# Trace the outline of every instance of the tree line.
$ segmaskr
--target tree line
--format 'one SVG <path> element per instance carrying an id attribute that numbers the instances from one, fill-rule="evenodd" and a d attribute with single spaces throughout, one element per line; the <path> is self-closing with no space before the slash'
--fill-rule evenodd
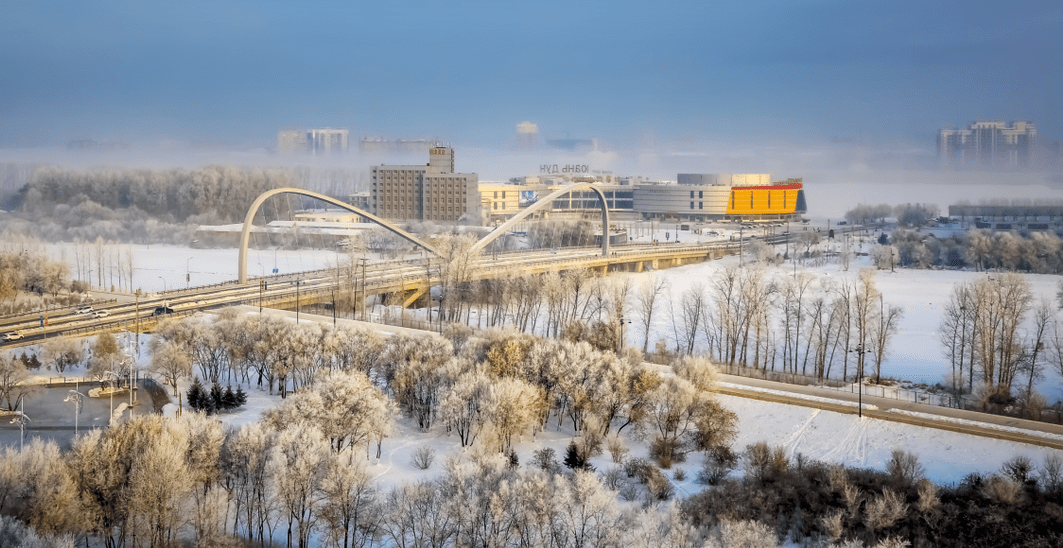
<path id="1" fill-rule="evenodd" d="M 651 274 L 637 284 L 628 276 L 606 276 L 587 268 L 529 276 L 513 276 L 470 282 L 460 278 L 467 260 L 458 252 L 443 275 L 443 312 L 445 320 L 480 327 L 504 327 L 555 338 L 587 341 L 599 349 L 620 350 L 630 329 L 642 333 L 644 353 L 651 350 L 661 356 L 705 354 L 721 363 L 797 373 L 823 378 L 845 378 L 857 375 L 879 377 L 904 310 L 885 301 L 874 282 L 874 269 L 863 270 L 855 280 L 818 279 L 804 272 L 789 276 L 774 276 L 759 264 L 725 266 L 706 283 L 698 282 L 669 300 L 669 285 L 664 278 Z M 664 314 L 671 332 L 651 342 L 651 327 Z"/>
<path id="2" fill-rule="evenodd" d="M 659 449 L 654 452 L 662 463 L 680 461 L 691 451 L 718 450 L 734 435 L 734 417 L 709 396 L 715 369 L 704 359 L 687 357 L 677 362 L 678 377 L 660 376 L 656 366 L 642 364 L 639 354 L 597 350 L 588 343 L 538 338 L 505 330 L 475 334 L 467 327 L 451 325 L 445 338 L 439 335 L 382 337 L 379 333 L 360 326 L 335 326 L 315 323 L 295 324 L 273 315 L 244 315 L 227 310 L 211 321 L 202 316 L 160 321 L 152 340 L 152 371 L 177 391 L 180 382 L 196 377 L 208 383 L 257 385 L 271 394 L 277 393 L 287 401 L 271 414 L 278 423 L 315 415 L 322 406 L 347 409 L 348 416 L 332 419 L 321 417 L 318 424 L 336 423 L 337 432 L 327 434 L 336 446 L 376 443 L 378 453 L 389 428 L 385 425 L 393 404 L 415 420 L 424 432 L 439 424 L 457 435 L 463 448 L 478 441 L 502 453 L 510 451 L 514 437 L 532 434 L 555 422 L 558 429 L 566 424 L 585 438 L 586 452 L 592 454 L 612 428 L 645 432 Z M 359 385 L 360 403 L 326 404 L 330 378 L 342 373 L 356 377 L 340 377 L 346 389 Z"/>
<path id="3" fill-rule="evenodd" d="M 909 203 L 892 206 L 885 204 L 872 205 L 868 204 L 860 204 L 845 213 L 845 220 L 852 224 L 865 225 L 875 223 L 885 223 L 887 218 L 895 218 L 899 226 L 916 228 L 924 226 L 937 217 L 940 211 L 936 204 L 913 204 Z"/>
<path id="4" fill-rule="evenodd" d="M 1018 402 L 1024 414 L 1038 420 L 1047 402 L 1035 389 L 1035 382 L 1042 379 L 1046 366 L 1063 373 L 1063 328 L 1057 319 L 1057 309 L 1063 309 L 1063 281 L 1059 282 L 1056 304 L 1047 299 L 1035 300 L 1028 280 L 1021 275 L 1013 273 L 1000 273 L 955 285 L 947 303 L 938 332 L 952 370 L 947 384 L 956 393 L 975 393 L 984 409 L 998 412 Z"/>
<path id="5" fill-rule="evenodd" d="M 249 206 L 261 193 L 275 188 L 294 186 L 310 179 L 306 173 L 293 174 L 290 170 L 265 168 L 247 168 L 214 165 L 191 170 L 179 169 L 159 170 L 116 168 L 71 169 L 54 166 L 42 166 L 35 169 L 12 203 L 13 215 L 4 222 L 4 229 L 14 233 L 31 234 L 48 241 L 93 241 L 97 239 L 151 243 L 190 243 L 196 225 L 241 222 Z M 277 203 L 266 204 L 267 213 L 276 216 L 283 204 Z"/>
<path id="6" fill-rule="evenodd" d="M 944 267 L 949 268 L 973 268 L 978 271 L 1007 271 L 1046 274 L 1063 274 L 1063 239 L 1051 232 L 1037 231 L 1026 234 L 1010 231 L 1006 232 L 974 229 L 945 238 L 909 230 L 899 229 L 893 231 L 887 239 L 879 239 L 882 246 L 873 252 L 876 262 L 881 267 L 889 268 L 893 260 L 897 266 L 916 268 Z"/>

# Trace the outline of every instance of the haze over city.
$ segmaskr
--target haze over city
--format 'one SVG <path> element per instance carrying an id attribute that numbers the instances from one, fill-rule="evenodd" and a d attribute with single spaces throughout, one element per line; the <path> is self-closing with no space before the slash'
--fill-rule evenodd
<path id="1" fill-rule="evenodd" d="M 990 2 L 680 2 L 661 5 L 632 2 L 542 2 L 507 5 L 473 2 L 343 3 L 232 2 L 159 5 L 111 1 L 101 2 L 4 3 L 0 19 L 0 148 L 61 147 L 76 139 L 126 143 L 145 154 L 189 147 L 247 150 L 274 148 L 276 131 L 284 127 L 347 127 L 355 137 L 428 138 L 501 152 L 512 149 L 514 124 L 527 119 L 537 124 L 543 139 L 596 139 L 608 150 L 712 153 L 751 149 L 759 156 L 771 156 L 771 150 L 858 146 L 901 166 L 932 160 L 936 130 L 980 119 L 1034 119 L 1043 143 L 1058 142 L 1063 134 L 1063 66 L 1058 57 L 1063 48 L 1063 7 L 1054 1 Z"/>

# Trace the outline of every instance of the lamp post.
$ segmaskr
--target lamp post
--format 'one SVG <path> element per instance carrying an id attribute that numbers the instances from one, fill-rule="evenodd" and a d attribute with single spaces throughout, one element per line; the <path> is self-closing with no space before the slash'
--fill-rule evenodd
<path id="1" fill-rule="evenodd" d="M 168 291 L 167 286 L 165 279 L 161 276 L 158 276 L 159 279 L 163 282 L 164 286 L 164 293 Z"/>
<path id="2" fill-rule="evenodd" d="M 78 383 L 75 384 L 75 389 L 69 391 L 69 395 L 63 400 L 66 402 L 73 401 L 75 405 L 75 438 L 77 437 L 79 428 L 78 417 L 80 415 L 82 408 L 82 404 L 84 396 L 78 389 Z"/>
<path id="3" fill-rule="evenodd" d="M 857 370 L 858 368 L 858 417 L 862 417 L 862 385 L 864 354 L 871 352 L 870 350 L 864 350 L 861 344 L 849 351 L 857 353 L 858 359 Z"/>
<path id="4" fill-rule="evenodd" d="M 262 312 L 264 295 L 264 291 L 266 282 L 265 279 L 264 268 L 261 263 L 257 263 L 260 268 L 261 273 L 261 277 L 259 285 L 260 291 L 260 302 L 259 311 L 261 316 Z"/>
<path id="5" fill-rule="evenodd" d="M 742 265 L 743 259 L 743 252 L 744 238 L 743 233 L 744 229 L 744 225 L 740 225 L 740 266 Z"/>
<path id="6" fill-rule="evenodd" d="M 110 384 L 111 384 L 109 392 L 110 392 L 110 410 L 112 417 L 114 408 L 113 405 L 113 398 L 115 390 L 115 383 L 120 379 L 120 375 L 113 371 L 108 370 L 103 373 L 111 379 Z"/>
<path id="7" fill-rule="evenodd" d="M 618 345 L 620 350 L 622 351 L 624 347 L 625 331 L 625 324 L 630 324 L 632 320 L 625 320 L 622 315 L 619 319 L 619 324 Z"/>
<path id="8" fill-rule="evenodd" d="M 299 323 L 300 305 L 300 292 L 301 280 L 296 280 L 295 283 L 297 290 L 297 305 L 296 316 L 297 324 Z"/>
<path id="9" fill-rule="evenodd" d="M 189 269 L 190 265 L 190 261 L 191 261 L 193 257 L 189 257 L 186 261 L 186 290 L 189 286 L 190 282 L 190 271 Z"/>
<path id="10" fill-rule="evenodd" d="M 20 428 L 20 453 L 22 452 L 24 444 L 24 430 L 26 422 L 30 421 L 30 418 L 24 413 L 24 396 L 20 396 L 19 401 L 21 401 L 22 411 L 17 411 L 11 421 L 11 424 L 18 424 Z M 18 407 L 17 402 L 15 407 Z"/>

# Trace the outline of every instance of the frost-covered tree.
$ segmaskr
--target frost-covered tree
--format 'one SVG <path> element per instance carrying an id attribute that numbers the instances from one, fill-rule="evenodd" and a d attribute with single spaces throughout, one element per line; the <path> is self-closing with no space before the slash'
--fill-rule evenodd
<path id="1" fill-rule="evenodd" d="M 178 384 L 181 380 L 191 377 L 193 372 L 192 357 L 187 351 L 187 347 L 177 344 L 166 339 L 156 344 L 152 344 L 152 359 L 150 370 L 164 379 L 173 389 L 175 398 L 178 394 Z"/>
<path id="2" fill-rule="evenodd" d="M 476 371 L 467 371 L 461 375 L 447 391 L 440 402 L 440 416 L 447 425 L 449 430 L 457 434 L 462 447 L 471 446 L 487 420 L 487 414 L 484 408 L 487 398 L 490 392 L 491 382 L 485 375 Z"/>
<path id="3" fill-rule="evenodd" d="M 506 453 L 510 450 L 513 436 L 520 435 L 541 425 L 540 418 L 545 403 L 542 389 L 518 379 L 500 379 L 491 383 L 483 405 L 484 411 L 499 440 L 498 452 Z"/>
<path id="4" fill-rule="evenodd" d="M 322 533 L 331 545 L 346 548 L 360 548 L 371 545 L 377 536 L 383 516 L 383 511 L 377 488 L 373 483 L 364 461 L 349 453 L 334 453 L 327 457 L 325 473 L 320 483 L 321 498 L 319 512 Z"/>
<path id="5" fill-rule="evenodd" d="M 277 432 L 261 423 L 254 423 L 229 434 L 222 451 L 222 485 L 228 492 L 233 505 L 233 532 L 243 531 L 249 539 L 257 539 L 260 544 L 264 544 L 268 538 L 271 542 L 276 516 L 276 501 L 273 495 L 273 468 L 268 467 L 270 452 L 276 443 Z"/>
<path id="6" fill-rule="evenodd" d="M 315 522 L 321 499 L 320 486 L 325 474 L 330 453 L 328 443 L 319 429 L 309 422 L 292 422 L 280 431 L 269 458 L 268 466 L 271 470 L 275 491 L 287 518 L 287 546 L 292 547 L 294 537 L 299 548 L 309 547 L 311 532 Z M 293 521 L 298 527 L 293 533 Z"/>
<path id="7" fill-rule="evenodd" d="M 20 400 L 31 391 L 34 387 L 28 383 L 29 374 L 23 362 L 13 354 L 0 354 L 0 401 L 8 411 L 15 411 Z"/>
<path id="8" fill-rule="evenodd" d="M 339 452 L 359 444 L 375 441 L 380 444 L 383 438 L 390 434 L 394 408 L 390 400 L 361 373 L 336 371 L 318 381 L 313 389 L 294 394 L 279 406 L 267 412 L 263 417 L 266 422 L 279 430 L 292 423 L 306 421 L 319 427 L 335 452 Z"/>
<path id="9" fill-rule="evenodd" d="M 84 349 L 80 340 L 67 337 L 59 337 L 45 342 L 41 347 L 44 363 L 50 368 L 54 368 L 58 373 L 63 374 L 67 368 L 77 364 L 83 361 L 85 356 Z"/>

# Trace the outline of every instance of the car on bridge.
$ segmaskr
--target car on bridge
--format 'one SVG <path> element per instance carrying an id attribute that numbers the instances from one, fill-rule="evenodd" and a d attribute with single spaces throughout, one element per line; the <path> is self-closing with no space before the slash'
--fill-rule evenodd
<path id="1" fill-rule="evenodd" d="M 152 314 L 154 316 L 162 316 L 172 314 L 174 313 L 174 309 L 167 306 L 160 306 L 156 307 Z"/>
<path id="2" fill-rule="evenodd" d="M 109 316 L 109 312 L 105 310 L 98 310 L 93 312 L 93 314 L 92 314 L 94 318 L 103 318 Z"/>
<path id="3" fill-rule="evenodd" d="M 16 331 L 11 331 L 3 334 L 2 337 L 3 341 L 12 341 L 19 340 L 23 338 L 23 336 L 20 332 Z"/>
<path id="4" fill-rule="evenodd" d="M 75 309 L 74 314 L 82 315 L 85 314 L 89 314 L 93 312 L 93 307 L 88 305 L 84 305 L 79 307 Z"/>

